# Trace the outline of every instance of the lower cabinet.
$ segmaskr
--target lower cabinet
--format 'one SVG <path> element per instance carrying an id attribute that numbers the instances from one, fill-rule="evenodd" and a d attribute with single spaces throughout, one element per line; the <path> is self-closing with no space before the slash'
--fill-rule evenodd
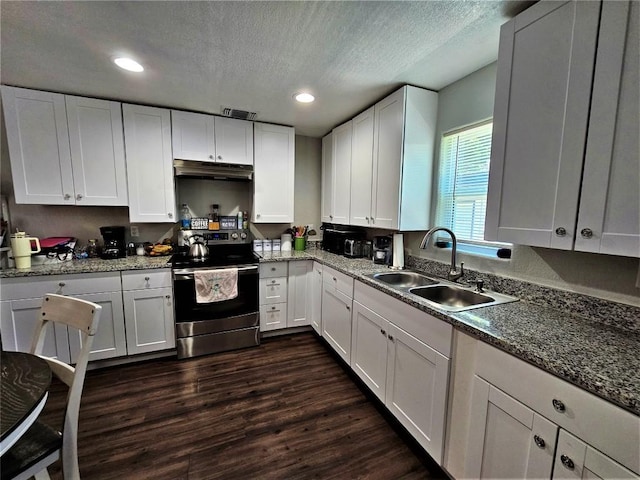
<path id="1" fill-rule="evenodd" d="M 322 281 L 323 265 L 314 261 L 313 264 L 313 269 L 311 285 L 311 291 L 310 295 L 311 299 L 311 315 L 310 324 L 318 335 L 322 335 L 322 285 L 323 287 Z"/>
<path id="2" fill-rule="evenodd" d="M 353 278 L 324 265 L 323 274 L 322 305 L 322 336 L 345 362 L 350 363 L 351 351 L 352 316 L 351 311 L 353 299 Z"/>
<path id="3" fill-rule="evenodd" d="M 449 360 L 451 333 L 450 326 L 385 294 L 356 281 L 354 294 L 351 351 L 351 368 L 430 455 L 441 465 L 443 457 L 447 394 L 449 375 Z M 438 347 L 442 347 L 446 355 L 429 345 L 433 339 Z M 431 335 L 430 324 L 436 331 Z"/>
<path id="4" fill-rule="evenodd" d="M 313 274 L 313 260 L 305 260 L 303 261 L 290 261 L 288 267 L 288 294 L 287 317 L 287 327 L 293 327 L 310 325 L 311 321 L 312 307 L 311 297 Z"/>

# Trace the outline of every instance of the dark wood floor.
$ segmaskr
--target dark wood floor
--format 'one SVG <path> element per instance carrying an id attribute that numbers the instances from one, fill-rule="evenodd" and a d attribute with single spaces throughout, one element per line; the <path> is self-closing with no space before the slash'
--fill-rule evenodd
<path id="1" fill-rule="evenodd" d="M 409 479 L 446 478 L 442 472 L 404 433 L 354 381 L 325 345 L 310 332 L 264 340 L 261 347 L 185 360 L 166 359 L 87 372 L 81 408 L 79 434 L 79 461 L 82 479 L 356 479 Z M 53 420 L 63 401 L 63 388 L 55 386 L 44 419 Z M 54 480 L 62 478 L 57 464 L 49 470 Z"/>

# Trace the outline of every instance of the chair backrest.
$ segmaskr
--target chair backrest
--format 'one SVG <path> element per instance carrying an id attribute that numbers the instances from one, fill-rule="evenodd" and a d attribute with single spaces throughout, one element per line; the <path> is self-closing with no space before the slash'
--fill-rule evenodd
<path id="1" fill-rule="evenodd" d="M 64 478 L 80 478 L 77 453 L 77 439 L 79 408 L 89 356 L 94 337 L 97 331 L 100 314 L 102 309 L 100 305 L 80 299 L 54 294 L 47 294 L 44 298 L 39 313 L 39 318 L 34 335 L 31 352 L 41 356 L 43 349 L 47 325 L 51 322 L 64 324 L 68 327 L 78 329 L 81 333 L 82 347 L 76 363 L 75 368 L 56 359 L 42 357 L 47 361 L 55 375 L 69 387 L 65 412 L 63 430 L 62 465 Z"/>

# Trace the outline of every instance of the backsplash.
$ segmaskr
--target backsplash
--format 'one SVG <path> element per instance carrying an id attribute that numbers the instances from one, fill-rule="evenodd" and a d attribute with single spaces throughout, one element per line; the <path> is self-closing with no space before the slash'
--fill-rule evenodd
<path id="1" fill-rule="evenodd" d="M 591 296 L 548 287 L 516 279 L 498 276 L 498 275 L 466 269 L 463 282 L 470 283 L 477 279 L 483 280 L 486 289 L 517 297 L 522 301 L 567 312 L 567 316 L 578 316 L 622 330 L 631 332 L 640 333 L 640 307 L 633 306 L 602 299 Z M 445 279 L 450 267 L 448 264 L 420 257 L 408 255 L 405 263 L 406 267 L 417 270 Z"/>

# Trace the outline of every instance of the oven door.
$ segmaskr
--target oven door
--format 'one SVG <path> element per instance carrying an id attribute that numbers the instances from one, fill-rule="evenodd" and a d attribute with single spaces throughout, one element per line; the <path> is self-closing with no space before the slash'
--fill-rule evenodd
<path id="1" fill-rule="evenodd" d="M 255 325 L 259 310 L 258 298 L 259 278 L 259 265 L 238 266 L 238 296 L 233 299 L 209 303 L 196 303 L 194 269 L 178 269 L 173 271 L 175 316 L 178 336 L 190 336 L 205 333 L 201 331 L 194 331 L 205 329 L 212 331 L 206 324 L 215 324 L 214 331 L 219 331 L 231 328 L 242 328 L 251 317 L 251 323 Z"/>

